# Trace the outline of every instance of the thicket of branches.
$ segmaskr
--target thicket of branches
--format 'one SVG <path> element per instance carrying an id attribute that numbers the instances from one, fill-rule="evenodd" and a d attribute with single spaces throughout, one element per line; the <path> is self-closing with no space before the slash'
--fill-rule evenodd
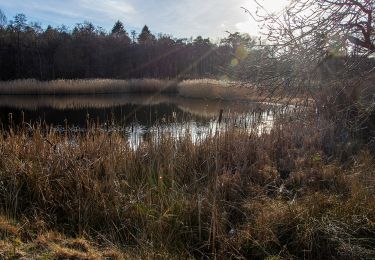
<path id="1" fill-rule="evenodd" d="M 259 85 L 269 87 L 274 93 L 294 97 L 302 94 L 310 100 L 313 100 L 319 114 L 323 114 L 334 120 L 338 127 L 339 135 L 349 136 L 341 133 L 349 129 L 351 133 L 360 133 L 370 140 L 375 134 L 375 127 L 374 123 L 375 113 L 374 101 L 375 95 L 374 75 L 375 61 L 374 57 L 375 47 L 375 0 L 294 0 L 283 10 L 277 13 L 271 13 L 263 7 L 261 2 L 257 2 L 258 6 L 257 10 L 246 10 L 261 26 L 263 33 L 263 37 L 267 43 L 268 50 L 257 63 L 251 63 L 247 66 L 245 71 L 259 70 L 257 74 L 244 73 L 248 80 Z"/>
<path id="2" fill-rule="evenodd" d="M 276 86 L 289 87 L 305 87 L 302 89 L 316 90 L 331 84 L 333 80 L 367 76 L 374 69 L 373 54 L 375 47 L 375 2 L 371 0 L 294 0 L 282 11 L 278 13 L 270 13 L 258 2 L 258 10 L 254 13 L 250 10 L 246 10 L 261 26 L 269 51 L 261 63 L 256 64 L 265 72 L 270 72 L 262 74 L 255 79 L 265 84 L 275 85 L 275 80 L 279 82 Z"/>
<path id="3" fill-rule="evenodd" d="M 177 39 L 171 36 L 161 34 L 154 36 L 146 25 L 138 35 L 134 30 L 129 35 L 122 22 L 117 21 L 109 33 L 89 22 L 78 24 L 70 31 L 64 26 L 56 28 L 49 26 L 45 29 L 36 23 L 29 23 L 24 14 L 18 14 L 8 22 L 4 14 L 0 11 L 0 80 L 7 80 L 25 78 L 34 78 L 44 80 L 60 78 L 123 78 L 121 79 L 146 77 L 159 78 L 188 78 L 215 77 L 232 74 L 234 66 L 230 63 L 238 55 L 244 56 L 243 52 L 235 53 L 239 45 L 244 46 L 246 54 L 253 45 L 253 40 L 248 36 L 237 33 L 231 34 L 220 42 L 216 44 L 205 38 L 200 37 L 187 39 Z"/>

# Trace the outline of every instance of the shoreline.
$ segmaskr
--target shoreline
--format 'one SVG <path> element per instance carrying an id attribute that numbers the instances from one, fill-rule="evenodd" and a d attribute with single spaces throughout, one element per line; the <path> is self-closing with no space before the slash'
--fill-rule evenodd
<path id="1" fill-rule="evenodd" d="M 125 80 L 103 79 L 66 80 L 40 81 L 30 79 L 24 80 L 0 81 L 0 96 L 35 96 L 66 97 L 83 96 L 126 95 L 164 95 L 175 96 L 179 98 L 232 102 L 241 102 L 245 103 L 249 102 L 272 103 L 283 105 L 300 105 L 306 102 L 306 98 L 281 96 L 281 94 L 277 94 L 272 97 L 257 88 L 243 83 L 209 79 L 186 80 L 178 82 L 174 80 L 150 79 L 135 79 Z"/>

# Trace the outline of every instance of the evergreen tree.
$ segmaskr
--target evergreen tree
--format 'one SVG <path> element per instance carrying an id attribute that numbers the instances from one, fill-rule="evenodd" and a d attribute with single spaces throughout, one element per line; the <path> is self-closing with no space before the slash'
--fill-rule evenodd
<path id="1" fill-rule="evenodd" d="M 112 29 L 111 34 L 113 36 L 119 37 L 128 36 L 123 24 L 119 19 L 114 25 Z"/>
<path id="2" fill-rule="evenodd" d="M 150 31 L 147 25 L 145 25 L 142 30 L 138 37 L 138 42 L 141 44 L 146 44 L 155 42 L 156 38 Z"/>
<path id="3" fill-rule="evenodd" d="M 123 23 L 122 22 L 118 20 L 114 25 L 111 32 L 111 36 L 115 38 L 118 43 L 124 44 L 130 44 L 131 42 L 131 40 L 127 32 L 124 27 Z"/>

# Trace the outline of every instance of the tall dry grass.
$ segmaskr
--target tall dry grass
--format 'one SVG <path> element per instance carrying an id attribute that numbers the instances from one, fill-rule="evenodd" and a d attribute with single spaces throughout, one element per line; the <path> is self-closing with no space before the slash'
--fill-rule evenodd
<path id="1" fill-rule="evenodd" d="M 141 93 L 176 92 L 177 82 L 157 79 L 137 79 L 125 80 L 103 79 L 66 80 L 40 81 L 30 79 L 26 80 L 17 80 L 0 82 L 0 94 L 7 95 L 66 95 L 89 94 L 105 94 L 128 93 Z"/>
<path id="2" fill-rule="evenodd" d="M 74 80 L 56 80 L 45 82 L 30 79 L 28 80 L 19 80 L 0 82 L 0 95 L 66 95 L 99 94 L 137 93 L 173 93 L 177 94 L 181 97 L 188 98 L 192 98 L 224 100 L 245 100 L 270 101 L 271 97 L 251 86 L 244 86 L 237 82 L 232 82 L 220 80 L 202 79 L 178 81 L 174 80 L 148 79 L 117 80 L 111 79 L 96 79 Z"/>
<path id="3" fill-rule="evenodd" d="M 251 93 L 250 88 L 242 88 L 238 86 L 235 82 L 222 81 L 218 80 L 206 79 L 197 79 L 193 80 L 186 80 L 179 83 L 179 95 L 183 97 L 194 98 L 219 99 L 234 100 L 246 100 L 250 93 Z"/>
<path id="4" fill-rule="evenodd" d="M 58 133 L 51 129 L 40 128 L 3 131 L 0 137 L 0 211 L 6 218 L 29 223 L 21 228 L 26 235 L 14 233 L 9 225 L 0 224 L 0 232 L 5 242 L 14 247 L 14 252 L 25 249 L 25 245 L 32 244 L 52 230 L 62 233 L 61 237 L 68 236 L 84 238 L 86 242 L 104 246 L 110 244 L 119 250 L 118 256 L 138 255 L 171 258 L 208 258 L 297 259 L 325 259 L 329 258 L 346 259 L 374 257 L 375 211 L 374 159 L 369 153 L 361 152 L 352 157 L 342 156 L 349 149 L 336 144 L 333 124 L 311 115 L 299 115 L 298 119 L 290 115 L 277 119 L 271 132 L 259 135 L 257 130 L 249 131 L 228 125 L 226 132 L 220 134 L 213 132 L 206 137 L 192 142 L 190 135 L 177 139 L 161 131 L 157 139 L 150 137 L 137 149 L 133 149 L 122 135 L 90 129 L 85 133 Z M 44 247 L 52 254 L 74 254 L 64 246 L 70 238 L 59 238 Z M 345 158 L 352 158 L 351 162 L 341 163 Z M 92 254 L 98 254 L 98 250 L 91 248 Z M 86 257 L 75 252 L 78 259 Z"/>

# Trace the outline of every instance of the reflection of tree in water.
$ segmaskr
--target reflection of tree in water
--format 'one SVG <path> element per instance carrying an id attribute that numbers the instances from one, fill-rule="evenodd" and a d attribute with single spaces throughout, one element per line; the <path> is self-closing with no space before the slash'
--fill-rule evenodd
<path id="1" fill-rule="evenodd" d="M 8 130 L 10 113 L 12 116 L 13 127 L 20 126 L 23 121 L 31 124 L 40 123 L 55 127 L 56 131 L 65 131 L 65 126 L 69 126 L 69 131 L 84 131 L 88 124 L 106 131 L 120 131 L 128 141 L 131 147 L 135 149 L 143 142 L 158 141 L 160 136 L 167 134 L 174 138 L 184 137 L 188 134 L 194 142 L 203 139 L 211 133 L 226 131 L 227 127 L 233 127 L 247 130 L 260 125 L 256 122 L 260 119 L 264 125 L 260 130 L 269 128 L 272 124 L 273 117 L 268 117 L 263 111 L 270 109 L 271 105 L 244 104 L 229 102 L 184 99 L 172 97 L 161 97 L 151 100 L 135 96 L 133 97 L 127 96 L 123 99 L 119 97 L 113 101 L 110 97 L 93 97 L 93 101 L 87 97 L 37 97 L 34 102 L 28 97 L 12 97 L 8 100 L 0 97 L 0 113 L 0 119 L 4 128 Z M 220 109 L 224 112 L 222 122 L 218 125 L 218 118 Z"/>
<path id="2" fill-rule="evenodd" d="M 54 127 L 58 131 L 65 131 L 66 123 L 70 131 L 84 131 L 88 124 L 106 131 L 120 131 L 128 141 L 131 147 L 135 149 L 143 142 L 158 141 L 160 136 L 166 134 L 178 139 L 188 134 L 194 142 L 203 139 L 211 133 L 226 131 L 227 127 L 233 127 L 247 130 L 251 128 L 255 130 L 260 119 L 264 125 L 260 130 L 271 128 L 273 117 L 265 117 L 263 112 L 275 106 L 268 104 L 232 102 L 225 102 L 221 101 L 183 98 L 175 96 L 157 95 L 104 95 L 86 96 L 77 96 L 0 96 L 0 119 L 5 129 L 9 127 L 8 115 L 12 113 L 13 126 L 20 126 L 23 120 L 29 124 L 44 123 Z M 220 110 L 223 111 L 222 124 L 217 123 Z"/>

